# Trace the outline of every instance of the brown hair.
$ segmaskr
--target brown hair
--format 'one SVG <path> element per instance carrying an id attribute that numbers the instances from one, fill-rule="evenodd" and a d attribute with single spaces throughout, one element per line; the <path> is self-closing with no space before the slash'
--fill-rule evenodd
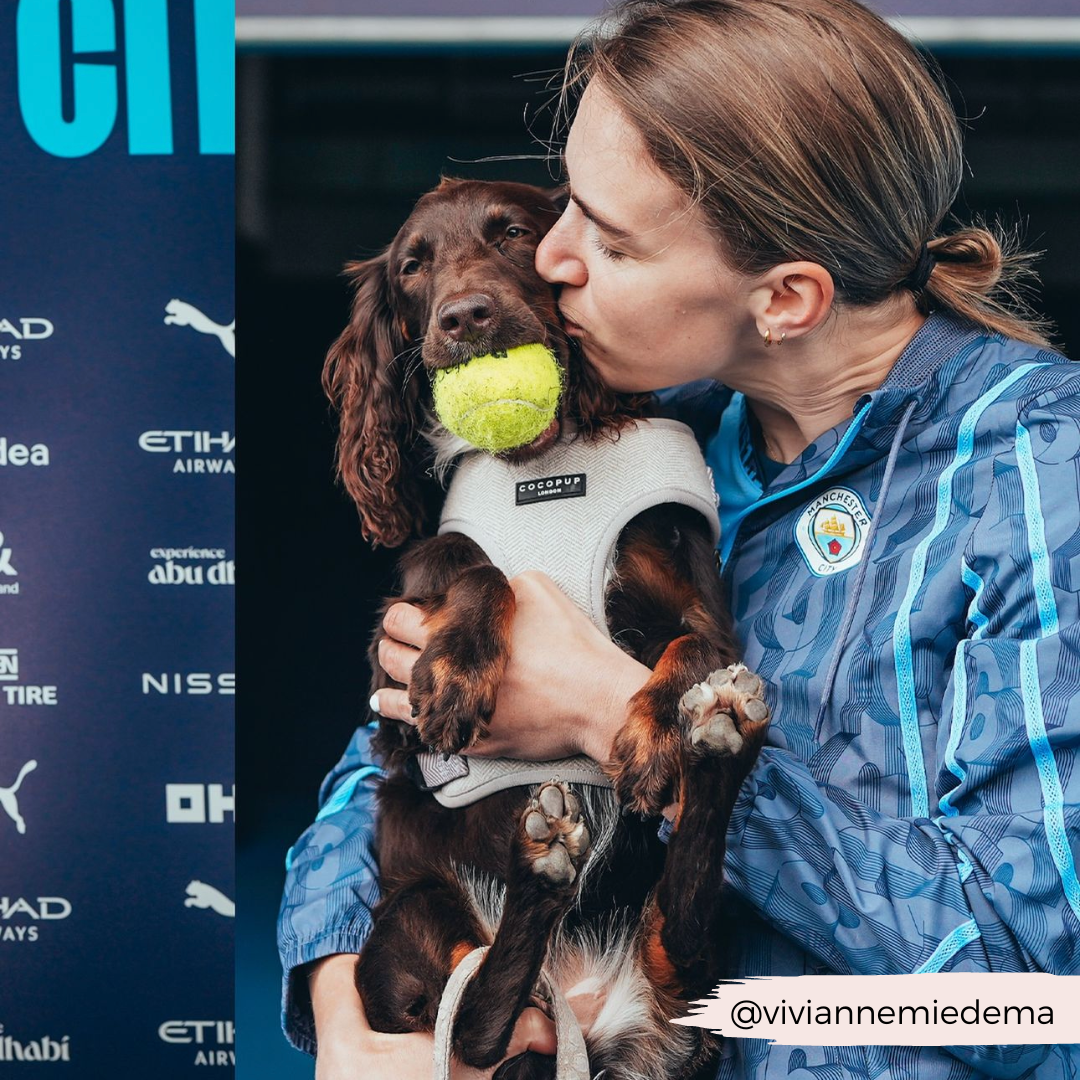
<path id="1" fill-rule="evenodd" d="M 963 166 L 960 126 L 936 69 L 884 21 L 853 0 L 624 0 L 599 24 L 573 43 L 567 62 L 560 105 L 565 117 L 569 97 L 595 78 L 637 129 L 658 167 L 705 212 L 732 267 L 747 274 L 761 274 L 780 262 L 803 259 L 821 264 L 832 274 L 840 301 L 853 305 L 873 305 L 906 288 L 916 294 L 921 311 L 944 307 L 997 333 L 1045 346 L 1047 325 L 1029 311 L 1018 288 L 1031 275 L 1031 256 L 1018 251 L 1014 238 L 978 225 L 945 234 L 940 227 L 959 190 Z"/>

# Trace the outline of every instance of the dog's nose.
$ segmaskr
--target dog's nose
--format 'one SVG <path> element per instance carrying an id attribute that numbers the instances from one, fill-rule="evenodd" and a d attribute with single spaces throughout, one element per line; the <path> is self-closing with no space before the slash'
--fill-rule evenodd
<path id="1" fill-rule="evenodd" d="M 438 310 L 439 328 L 455 341 L 470 340 L 489 328 L 495 314 L 495 302 L 491 296 L 481 293 L 476 293 L 447 302 Z"/>

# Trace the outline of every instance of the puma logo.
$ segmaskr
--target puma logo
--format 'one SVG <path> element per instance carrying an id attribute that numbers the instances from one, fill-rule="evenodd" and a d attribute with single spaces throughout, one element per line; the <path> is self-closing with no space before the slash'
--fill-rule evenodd
<path id="1" fill-rule="evenodd" d="M 235 357 L 235 319 L 227 326 L 218 324 L 192 305 L 178 299 L 172 299 L 166 306 L 166 316 L 164 320 L 166 325 L 188 326 L 200 333 L 216 336 L 231 357 Z"/>
<path id="2" fill-rule="evenodd" d="M 226 917 L 235 917 L 235 903 L 218 890 L 207 884 L 197 880 L 192 880 L 188 885 L 186 889 L 188 896 L 184 903 L 186 907 L 211 908 L 219 914 Z"/>
<path id="3" fill-rule="evenodd" d="M 6 788 L 0 787 L 0 804 L 14 823 L 19 834 L 26 834 L 26 824 L 19 811 L 16 795 L 25 776 L 37 767 L 37 760 L 29 760 L 21 769 L 16 780 L 12 786 Z"/>

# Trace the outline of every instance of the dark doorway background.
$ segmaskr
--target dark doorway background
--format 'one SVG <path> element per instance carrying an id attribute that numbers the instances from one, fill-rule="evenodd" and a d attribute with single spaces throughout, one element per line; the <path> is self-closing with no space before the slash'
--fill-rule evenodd
<path id="1" fill-rule="evenodd" d="M 364 657 L 377 598 L 389 590 L 394 555 L 370 550 L 362 541 L 355 512 L 332 478 L 333 429 L 319 383 L 324 352 L 346 320 L 348 297 L 338 272 L 347 259 L 374 254 L 388 242 L 418 196 L 445 174 L 551 183 L 544 161 L 477 162 L 481 157 L 542 154 L 524 122 L 549 95 L 539 74 L 561 67 L 562 50 L 445 52 L 240 55 L 238 160 L 239 456 L 238 708 L 237 741 L 242 810 L 237 822 L 240 1068 L 254 1076 L 312 1075 L 310 1061 L 288 1050 L 274 1031 L 273 915 L 280 895 L 285 851 L 315 816 L 318 783 L 338 758 L 364 711 L 369 674 Z M 963 221 L 977 215 L 1019 225 L 1027 247 L 1044 251 L 1040 307 L 1056 322 L 1062 347 L 1080 349 L 1080 199 L 1080 58 L 1051 52 L 1019 54 L 1003 49 L 938 53 L 959 112 L 966 119 L 969 172 L 956 212 Z M 536 134 L 547 138 L 550 121 L 544 116 L 535 121 Z"/>

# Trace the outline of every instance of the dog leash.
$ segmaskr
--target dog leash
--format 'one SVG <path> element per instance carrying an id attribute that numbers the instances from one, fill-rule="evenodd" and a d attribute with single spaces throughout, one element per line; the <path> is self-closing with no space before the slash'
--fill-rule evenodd
<path id="1" fill-rule="evenodd" d="M 480 946 L 465 956 L 454 969 L 443 993 L 436 1021 L 433 1080 L 451 1080 L 452 1033 L 466 988 L 478 970 L 489 947 Z M 551 983 L 545 974 L 541 973 L 538 988 L 552 1008 L 556 1029 L 557 1044 L 556 1057 L 556 1080 L 591 1080 L 586 1046 L 575 1016 L 561 991 Z"/>

